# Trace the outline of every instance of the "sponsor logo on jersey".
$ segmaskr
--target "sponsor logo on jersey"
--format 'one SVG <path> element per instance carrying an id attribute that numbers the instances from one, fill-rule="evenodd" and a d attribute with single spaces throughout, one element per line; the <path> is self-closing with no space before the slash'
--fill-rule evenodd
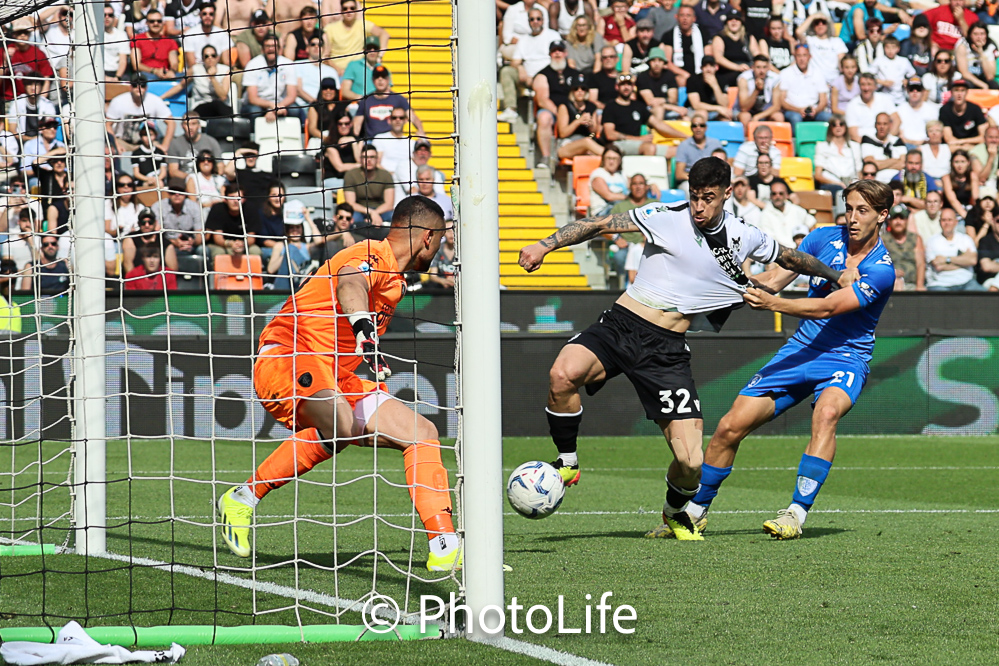
<path id="1" fill-rule="evenodd" d="M 864 281 L 861 281 L 856 284 L 858 288 L 867 298 L 872 299 L 875 297 L 875 291 L 871 285 Z"/>
<path id="2" fill-rule="evenodd" d="M 756 373 L 747 385 L 749 388 L 753 387 L 761 381 L 763 377 L 762 374 Z"/>
<path id="3" fill-rule="evenodd" d="M 875 264 L 893 266 L 893 262 L 890 255 L 886 252 L 881 259 L 879 259 Z"/>
<path id="4" fill-rule="evenodd" d="M 802 496 L 806 497 L 814 493 L 818 487 L 818 482 L 812 479 L 802 476 L 797 476 L 797 489 Z"/>
<path id="5" fill-rule="evenodd" d="M 370 273 L 372 269 L 371 265 L 366 261 L 358 265 L 358 270 L 366 274 Z"/>
<path id="6" fill-rule="evenodd" d="M 844 245 L 843 241 L 839 240 L 835 240 L 830 243 L 835 249 L 840 250 L 844 247 Z"/>

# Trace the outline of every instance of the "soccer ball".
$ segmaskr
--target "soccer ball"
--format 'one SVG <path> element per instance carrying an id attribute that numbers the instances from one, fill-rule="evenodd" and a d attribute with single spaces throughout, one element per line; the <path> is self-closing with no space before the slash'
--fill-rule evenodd
<path id="1" fill-rule="evenodd" d="M 509 478 L 507 485 L 507 496 L 512 507 L 520 514 L 530 519 L 542 519 L 555 512 L 559 507 L 563 499 L 565 488 L 562 478 L 558 471 L 548 463 L 537 461 L 532 461 L 523 464 L 516 468 Z"/>

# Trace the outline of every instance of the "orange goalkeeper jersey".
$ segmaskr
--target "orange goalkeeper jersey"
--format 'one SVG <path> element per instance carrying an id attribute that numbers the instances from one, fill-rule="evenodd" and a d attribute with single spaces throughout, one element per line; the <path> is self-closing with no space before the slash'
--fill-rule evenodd
<path id="1" fill-rule="evenodd" d="M 336 300 L 337 274 L 342 267 L 350 266 L 359 270 L 366 276 L 369 287 L 368 311 L 376 313 L 375 319 L 378 335 L 384 333 L 397 305 L 406 293 L 406 283 L 388 241 L 362 241 L 339 252 L 325 263 L 285 304 L 263 331 L 260 338 L 260 345 L 278 344 L 297 351 L 317 353 L 336 353 L 339 367 L 352 372 L 362 360 L 355 353 L 356 339 L 351 326 Z"/>

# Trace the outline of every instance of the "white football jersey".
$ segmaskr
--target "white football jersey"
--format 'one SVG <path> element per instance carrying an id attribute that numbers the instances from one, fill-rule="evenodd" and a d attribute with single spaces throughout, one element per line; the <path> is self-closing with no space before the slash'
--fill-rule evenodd
<path id="1" fill-rule="evenodd" d="M 726 211 L 721 224 L 710 232 L 699 229 L 692 219 L 688 203 L 669 204 L 653 203 L 633 210 L 629 215 L 646 237 L 644 256 L 634 281 L 626 292 L 640 303 L 662 310 L 675 310 L 684 315 L 707 312 L 742 304 L 745 288 L 737 280 L 745 280 L 740 267 L 747 257 L 765 264 L 774 261 L 779 253 L 780 245 L 766 233 Z"/>

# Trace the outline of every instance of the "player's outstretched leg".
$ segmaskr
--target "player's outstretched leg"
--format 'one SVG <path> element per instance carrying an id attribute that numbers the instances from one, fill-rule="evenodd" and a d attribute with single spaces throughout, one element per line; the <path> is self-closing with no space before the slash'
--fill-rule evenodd
<path id="1" fill-rule="evenodd" d="M 703 540 L 703 537 L 685 509 L 690 500 L 695 496 L 698 490 L 702 463 L 701 445 L 703 430 L 703 421 L 699 419 L 684 419 L 686 420 L 659 421 L 674 457 L 666 475 L 667 491 L 662 515 L 664 524 L 645 535 L 649 538 L 661 538 L 670 536 L 679 540 Z"/>
<path id="2" fill-rule="evenodd" d="M 579 393 L 579 387 L 604 380 L 606 374 L 600 361 L 594 353 L 582 345 L 567 344 L 561 351 L 550 371 L 550 385 L 546 414 L 552 439 L 560 454 L 552 464 L 559 472 L 566 486 L 572 486 L 579 482 L 580 476 L 577 452 L 577 439 L 583 411 Z"/>
<path id="3" fill-rule="evenodd" d="M 787 509 L 779 511 L 777 517 L 764 522 L 763 531 L 780 540 L 798 539 L 807 516 L 830 470 L 836 449 L 836 429 L 839 421 L 852 407 L 850 396 L 840 389 L 834 387 L 824 389 L 813 407 L 812 424 L 812 436 L 800 462 L 792 502 Z"/>

